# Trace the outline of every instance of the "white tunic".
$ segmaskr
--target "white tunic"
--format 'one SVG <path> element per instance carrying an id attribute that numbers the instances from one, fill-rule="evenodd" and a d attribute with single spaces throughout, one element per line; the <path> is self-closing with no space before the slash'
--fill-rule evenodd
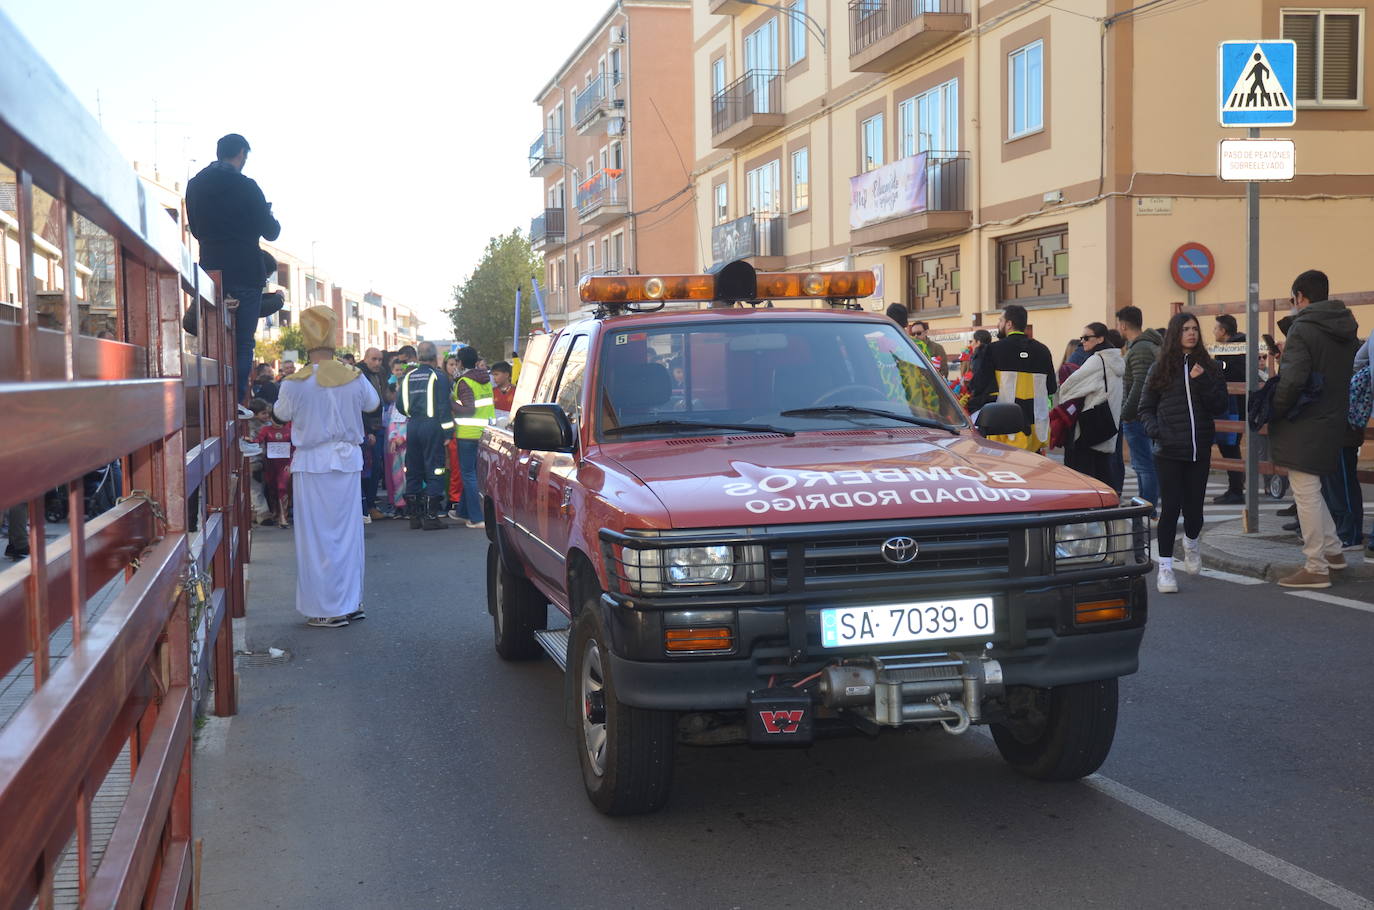
<path id="1" fill-rule="evenodd" d="M 361 375 L 340 387 L 322 388 L 313 375 L 302 381 L 283 381 L 274 410 L 278 417 L 292 423 L 292 441 L 296 448 L 291 464 L 295 539 L 298 570 L 296 608 L 305 617 L 330 617 L 344 615 L 361 607 L 363 594 L 364 546 L 361 504 L 361 481 L 363 428 L 362 413 L 376 409 L 380 401 L 373 386 Z"/>

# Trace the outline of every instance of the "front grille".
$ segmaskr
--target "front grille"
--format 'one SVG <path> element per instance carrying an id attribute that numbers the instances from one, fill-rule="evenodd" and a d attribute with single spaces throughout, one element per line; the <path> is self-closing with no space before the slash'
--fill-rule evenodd
<path id="1" fill-rule="evenodd" d="M 896 566 L 883 558 L 881 547 L 891 534 L 786 542 L 768 546 L 768 567 L 774 590 L 790 590 L 789 581 L 801 583 L 803 590 L 829 589 L 849 586 L 856 582 L 892 583 L 953 581 L 976 578 L 1005 578 L 1009 573 L 1010 541 L 1008 531 L 975 530 L 909 534 L 917 541 L 919 549 L 913 562 Z M 793 558 L 798 560 L 799 579 L 790 579 Z"/>

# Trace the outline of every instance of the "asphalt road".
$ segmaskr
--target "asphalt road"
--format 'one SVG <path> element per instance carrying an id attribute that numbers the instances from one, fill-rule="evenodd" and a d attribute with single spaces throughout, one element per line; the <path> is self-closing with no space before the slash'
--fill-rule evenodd
<path id="1" fill-rule="evenodd" d="M 196 760 L 196 825 L 205 842 L 203 908 L 772 907 L 1272 907 L 1374 907 L 1374 706 L 1369 699 L 1374 613 L 1298 598 L 1272 586 L 1181 576 L 1182 594 L 1154 599 L 1140 673 L 1123 681 L 1117 744 L 1098 778 L 1074 784 L 1037 784 L 1011 771 L 985 735 L 931 732 L 824 740 L 805 750 L 681 747 L 671 804 L 654 816 L 611 820 L 594 811 L 583 794 L 572 732 L 561 722 L 561 676 L 552 661 L 506 664 L 494 654 L 484 596 L 485 538 L 477 531 L 412 532 L 398 521 L 368 526 L 368 619 L 341 630 L 307 629 L 293 610 L 294 571 L 290 532 L 265 530 L 255 535 L 246 646 L 287 649 L 291 659 L 242 668 L 239 716 L 201 731 Z M 1374 602 L 1374 591 L 1338 587 L 1328 593 Z"/>

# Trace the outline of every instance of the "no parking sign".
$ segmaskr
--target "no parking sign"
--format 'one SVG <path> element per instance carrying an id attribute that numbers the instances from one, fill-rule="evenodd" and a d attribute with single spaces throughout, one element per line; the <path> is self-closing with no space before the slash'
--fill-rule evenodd
<path id="1" fill-rule="evenodd" d="M 1179 247 L 1173 254 L 1170 261 L 1171 274 L 1175 282 L 1183 289 L 1194 292 L 1206 287 L 1211 281 L 1215 271 L 1215 260 L 1210 251 L 1200 243 L 1188 242 Z"/>

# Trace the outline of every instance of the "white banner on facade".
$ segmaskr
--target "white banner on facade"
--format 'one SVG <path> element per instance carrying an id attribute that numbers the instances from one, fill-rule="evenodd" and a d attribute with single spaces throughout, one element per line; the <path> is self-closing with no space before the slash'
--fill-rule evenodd
<path id="1" fill-rule="evenodd" d="M 851 178 L 850 228 L 857 229 L 886 220 L 925 211 L 927 203 L 926 196 L 927 153 L 923 152 Z"/>

